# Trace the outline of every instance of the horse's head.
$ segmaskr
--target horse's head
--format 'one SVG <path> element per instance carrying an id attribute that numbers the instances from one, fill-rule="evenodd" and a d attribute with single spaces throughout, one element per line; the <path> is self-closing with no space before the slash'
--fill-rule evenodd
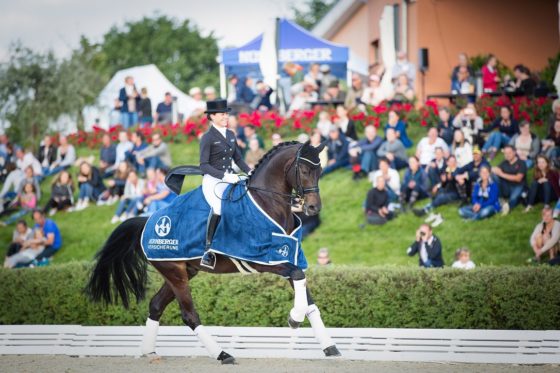
<path id="1" fill-rule="evenodd" d="M 321 168 L 319 155 L 326 145 L 322 144 L 317 147 L 312 146 L 308 141 L 298 148 L 294 162 L 292 182 L 292 186 L 300 197 L 303 197 L 303 210 L 305 214 L 309 216 L 316 215 L 321 211 L 321 201 L 318 184 L 322 170 Z"/>

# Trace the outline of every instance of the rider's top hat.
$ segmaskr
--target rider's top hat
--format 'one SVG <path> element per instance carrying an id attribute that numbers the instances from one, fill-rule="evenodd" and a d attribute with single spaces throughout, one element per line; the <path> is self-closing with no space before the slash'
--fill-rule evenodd
<path id="1" fill-rule="evenodd" d="M 206 114 L 221 113 L 227 112 L 231 111 L 231 108 L 227 107 L 227 101 L 223 99 L 216 99 L 218 100 L 207 101 L 206 106 L 207 104 L 207 108 L 205 112 Z"/>

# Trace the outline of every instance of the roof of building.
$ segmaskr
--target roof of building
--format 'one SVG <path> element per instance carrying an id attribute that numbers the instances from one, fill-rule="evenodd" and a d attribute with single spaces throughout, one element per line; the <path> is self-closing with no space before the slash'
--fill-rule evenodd
<path id="1" fill-rule="evenodd" d="M 351 17 L 359 10 L 361 6 L 366 4 L 368 0 L 339 0 L 319 22 L 315 26 L 311 31 L 315 35 L 327 39 L 331 38 L 348 20 Z"/>

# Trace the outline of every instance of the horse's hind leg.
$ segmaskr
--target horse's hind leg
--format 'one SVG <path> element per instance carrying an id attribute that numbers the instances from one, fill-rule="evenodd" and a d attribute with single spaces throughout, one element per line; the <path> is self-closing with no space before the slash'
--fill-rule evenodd
<path id="1" fill-rule="evenodd" d="M 149 314 L 144 332 L 141 350 L 142 355 L 155 354 L 155 349 L 156 341 L 159 325 L 159 321 L 166 307 L 175 297 L 173 291 L 167 282 L 166 281 L 150 301 L 149 310 Z"/>
<path id="2" fill-rule="evenodd" d="M 313 330 L 314 334 L 322 349 L 326 356 L 339 356 L 341 355 L 339 351 L 336 346 L 327 332 L 324 324 L 320 315 L 319 308 L 315 304 L 311 296 L 309 289 L 307 289 L 307 298 L 308 306 L 307 310 L 306 315 L 310 323 Z"/>

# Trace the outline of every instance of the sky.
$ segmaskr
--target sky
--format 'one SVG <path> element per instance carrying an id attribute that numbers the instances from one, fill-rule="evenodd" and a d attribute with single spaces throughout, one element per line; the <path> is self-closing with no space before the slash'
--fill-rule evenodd
<path id="1" fill-rule="evenodd" d="M 0 0 L 0 61 L 7 61 L 10 44 L 19 40 L 26 46 L 39 51 L 53 50 L 58 57 L 67 57 L 72 49 L 77 47 L 81 34 L 94 41 L 101 41 L 102 35 L 114 25 L 121 26 L 127 21 L 139 20 L 144 16 L 150 16 L 158 13 L 182 20 L 187 18 L 193 21 L 205 35 L 213 31 L 215 36 L 219 38 L 219 47 L 239 46 L 251 40 L 265 29 L 267 22 L 277 17 L 293 17 L 292 6 L 303 8 L 306 0 L 161 0 L 157 1 L 149 0 L 120 1 L 116 0 Z"/>

